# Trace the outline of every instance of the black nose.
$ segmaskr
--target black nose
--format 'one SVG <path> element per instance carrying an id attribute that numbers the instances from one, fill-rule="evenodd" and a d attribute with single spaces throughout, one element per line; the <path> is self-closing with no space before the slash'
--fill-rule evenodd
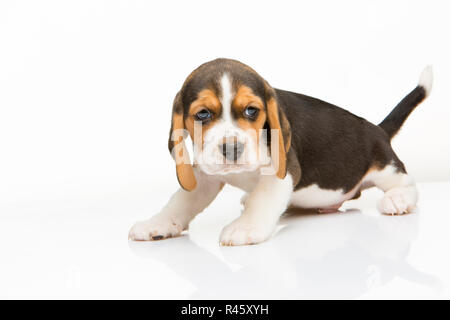
<path id="1" fill-rule="evenodd" d="M 225 158 L 231 161 L 236 161 L 242 154 L 244 150 L 244 144 L 239 142 L 234 142 L 236 143 L 225 143 L 220 146 L 219 147 L 222 153 Z"/>

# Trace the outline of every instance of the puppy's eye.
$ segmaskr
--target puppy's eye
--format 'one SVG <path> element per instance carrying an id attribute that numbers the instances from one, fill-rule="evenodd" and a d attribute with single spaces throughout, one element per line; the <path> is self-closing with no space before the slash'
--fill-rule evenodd
<path id="1" fill-rule="evenodd" d="M 201 121 L 205 121 L 210 119 L 211 117 L 211 112 L 207 109 L 203 109 L 195 114 L 196 118 Z"/>
<path id="2" fill-rule="evenodd" d="M 244 112 L 244 116 L 251 119 L 255 119 L 257 117 L 259 110 L 258 108 L 251 106 L 249 106 L 245 108 Z"/>

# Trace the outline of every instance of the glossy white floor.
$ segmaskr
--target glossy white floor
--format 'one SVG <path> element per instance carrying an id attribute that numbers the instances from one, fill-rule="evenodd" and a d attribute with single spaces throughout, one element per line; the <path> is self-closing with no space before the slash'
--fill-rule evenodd
<path id="1" fill-rule="evenodd" d="M 170 190 L 162 189 L 156 194 L 138 186 L 99 197 L 83 195 L 59 196 L 55 189 L 56 199 L 46 201 L 6 202 L 1 203 L 0 238 L 1 243 L 0 286 L 0 298 L 143 298 L 147 299 L 220 298 L 228 299 L 247 298 L 360 298 L 449 298 L 450 268 L 450 215 L 448 203 L 450 183 L 420 184 L 421 198 L 419 212 L 398 217 L 382 216 L 375 211 L 375 201 L 381 194 L 376 190 L 369 190 L 363 193 L 362 199 L 346 203 L 345 212 L 333 214 L 292 214 L 282 219 L 279 232 L 269 241 L 256 246 L 238 247 L 219 247 L 218 240 L 220 229 L 239 214 L 240 191 L 227 187 L 215 202 L 191 224 L 190 231 L 181 237 L 155 242 L 127 242 L 127 232 L 132 223 L 149 215 L 148 204 L 152 202 L 155 212 L 169 196 Z"/>

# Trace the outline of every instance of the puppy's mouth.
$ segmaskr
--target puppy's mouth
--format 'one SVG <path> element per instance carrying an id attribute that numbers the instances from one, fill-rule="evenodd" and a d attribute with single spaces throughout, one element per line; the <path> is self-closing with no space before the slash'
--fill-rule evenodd
<path id="1" fill-rule="evenodd" d="M 258 166 L 254 164 L 231 164 L 213 165 L 201 164 L 200 166 L 201 170 L 210 175 L 221 175 L 234 174 L 244 172 L 254 171 Z"/>

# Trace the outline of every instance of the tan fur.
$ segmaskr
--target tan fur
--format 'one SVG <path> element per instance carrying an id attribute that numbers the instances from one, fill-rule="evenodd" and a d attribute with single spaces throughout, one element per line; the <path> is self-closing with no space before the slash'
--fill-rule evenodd
<path id="1" fill-rule="evenodd" d="M 209 110 L 215 114 L 219 114 L 221 110 L 221 106 L 220 101 L 216 95 L 212 90 L 208 89 L 204 89 L 198 93 L 198 95 L 197 99 L 192 102 L 189 109 L 189 116 L 193 116 L 198 112 L 205 108 L 209 109 Z"/>
<path id="2" fill-rule="evenodd" d="M 184 137 L 180 136 L 173 144 L 174 150 L 173 150 L 176 162 L 176 167 L 177 177 L 180 184 L 185 190 L 190 191 L 194 190 L 197 184 L 194 172 L 191 163 L 186 159 L 190 159 L 184 142 Z M 183 115 L 173 112 L 172 121 L 172 132 L 180 129 L 184 129 L 184 124 Z"/>
<path id="3" fill-rule="evenodd" d="M 218 119 L 214 116 L 221 113 L 221 105 L 220 101 L 213 91 L 209 89 L 204 89 L 198 94 L 198 98 L 192 102 L 189 108 L 189 116 L 185 120 L 186 128 L 190 134 L 191 138 L 194 139 L 194 122 L 196 121 L 195 114 L 204 109 L 207 109 L 213 113 L 213 116 L 211 120 L 207 122 L 202 124 L 202 131 L 201 144 L 203 145 L 205 135 L 209 128 L 211 128 Z M 196 146 L 200 148 L 202 146 Z"/>
<path id="4" fill-rule="evenodd" d="M 278 144 L 279 148 L 278 157 L 278 168 L 277 175 L 280 179 L 284 179 L 286 175 L 287 170 L 286 169 L 286 152 L 283 135 L 280 123 L 279 116 L 278 106 L 276 101 L 272 96 L 267 102 L 267 116 L 270 128 L 273 129 L 278 130 L 278 137 L 279 139 Z M 273 159 L 273 161 L 277 161 L 277 159 Z"/>
<path id="5" fill-rule="evenodd" d="M 261 99 L 253 93 L 253 91 L 248 87 L 242 84 L 237 91 L 232 106 L 236 114 L 242 115 L 242 117 L 239 117 L 237 121 L 238 126 L 244 130 L 254 129 L 257 133 L 261 129 L 262 129 L 266 120 L 266 115 L 264 109 L 264 105 Z M 257 119 L 254 121 L 250 121 L 243 116 L 244 109 L 249 106 L 253 106 L 259 109 L 259 113 Z"/>

